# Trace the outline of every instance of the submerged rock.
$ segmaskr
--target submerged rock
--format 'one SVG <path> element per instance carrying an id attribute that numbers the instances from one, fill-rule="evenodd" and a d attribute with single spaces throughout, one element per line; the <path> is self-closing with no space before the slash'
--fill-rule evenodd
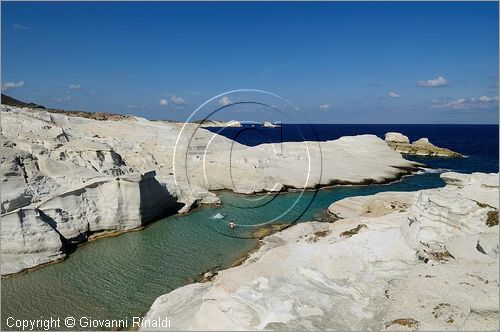
<path id="1" fill-rule="evenodd" d="M 408 137 L 400 133 L 390 132 L 385 135 L 385 140 L 388 145 L 394 150 L 403 154 L 416 155 L 428 156 L 451 157 L 462 157 L 463 155 L 457 152 L 444 148 L 438 147 L 434 145 L 426 138 L 421 138 L 411 144 Z"/>
<path id="2" fill-rule="evenodd" d="M 258 330 L 262 329 L 327 330 L 460 330 L 464 329 L 481 330 L 496 329 L 498 321 L 498 226 L 489 227 L 486 223 L 486 214 L 497 209 L 482 199 L 484 191 L 498 201 L 498 174 L 483 174 L 465 175 L 445 172 L 443 179 L 457 179 L 443 188 L 424 190 L 413 193 L 387 192 L 371 196 L 346 198 L 333 204 L 329 209 L 342 218 L 334 223 L 301 223 L 263 238 L 261 247 L 239 266 L 220 271 L 211 281 L 184 286 L 158 298 L 144 319 L 155 319 L 169 315 L 175 330 Z"/>

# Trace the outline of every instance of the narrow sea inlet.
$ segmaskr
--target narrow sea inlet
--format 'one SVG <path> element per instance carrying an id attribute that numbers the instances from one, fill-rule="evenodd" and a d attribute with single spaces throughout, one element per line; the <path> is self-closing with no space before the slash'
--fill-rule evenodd
<path id="1" fill-rule="evenodd" d="M 245 196 L 223 191 L 220 195 L 223 203 L 221 207 L 200 208 L 186 215 L 177 215 L 158 221 L 141 231 L 127 233 L 116 237 L 94 241 L 78 248 L 66 261 L 23 274 L 2 279 L 2 327 L 6 328 L 6 319 L 11 316 L 21 319 L 29 319 L 33 317 L 91 317 L 97 319 L 126 319 L 131 321 L 133 316 L 143 316 L 157 297 L 195 280 L 205 271 L 230 267 L 239 258 L 256 246 L 257 240 L 227 236 L 222 233 L 228 233 L 227 224 L 214 216 L 228 218 L 247 223 L 271 219 L 295 201 L 300 193 L 281 193 L 271 202 L 256 209 L 239 208 L 246 200 Z M 293 211 L 305 211 L 298 221 L 312 221 L 316 213 L 327 207 L 331 203 L 345 197 L 360 195 L 369 195 L 382 191 L 411 191 L 444 185 L 438 174 L 429 173 L 408 177 L 389 185 L 350 186 L 319 190 L 311 204 L 313 192 L 305 192 Z M 285 223 L 295 219 L 299 216 L 292 213 L 279 220 Z"/>
<path id="2" fill-rule="evenodd" d="M 31 331 L 395 331 L 489 331 L 499 329 L 500 250 L 499 95 L 499 1 L 291 1 L 86 1 L 10 1 L 1 2 L 0 209 L 0 330 Z"/>
<path id="3" fill-rule="evenodd" d="M 498 141 L 494 138 L 499 126 L 407 126 L 404 130 L 415 137 L 427 136 L 441 145 L 460 151 L 469 157 L 459 159 L 416 157 L 410 158 L 434 168 L 386 185 L 353 186 L 335 187 L 316 191 L 299 192 L 281 193 L 275 197 L 249 196 L 234 194 L 230 192 L 218 192 L 223 204 L 219 207 L 203 207 L 184 215 L 176 215 L 155 222 L 142 231 L 126 233 L 116 237 L 94 241 L 80 247 L 63 262 L 51 265 L 26 273 L 2 279 L 2 329 L 6 329 L 6 319 L 11 316 L 17 319 L 32 319 L 36 317 L 91 317 L 95 319 L 125 319 L 131 322 L 133 316 L 143 316 L 157 297 L 184 285 L 198 280 L 205 271 L 227 268 L 257 245 L 257 240 L 241 238 L 249 236 L 257 227 L 239 227 L 230 231 L 226 223 L 234 219 L 238 224 L 255 225 L 276 218 L 295 203 L 295 207 L 275 222 L 288 223 L 295 221 L 304 222 L 314 220 L 316 214 L 327 208 L 331 203 L 346 197 L 372 194 L 383 191 L 413 191 L 444 186 L 438 172 L 450 170 L 468 173 L 477 171 L 488 172 L 498 172 Z M 379 134 L 394 129 L 388 126 L 342 126 L 343 130 L 355 133 L 372 133 Z M 333 139 L 325 133 L 337 132 L 330 127 L 318 128 L 320 138 Z M 463 140 L 462 137 L 475 137 L 474 141 Z M 247 208 L 259 204 L 259 208 Z"/>

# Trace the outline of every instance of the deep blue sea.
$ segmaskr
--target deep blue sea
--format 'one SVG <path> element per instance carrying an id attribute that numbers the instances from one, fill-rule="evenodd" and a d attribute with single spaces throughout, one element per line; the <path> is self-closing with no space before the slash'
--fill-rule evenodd
<path id="1" fill-rule="evenodd" d="M 426 136 L 433 144 L 459 152 L 468 157 L 460 159 L 418 157 L 408 157 L 408 159 L 419 161 L 431 167 L 451 169 L 455 171 L 468 173 L 475 172 L 499 172 L 499 125 L 441 125 L 385 124 L 297 124 L 285 124 L 281 127 L 269 128 L 247 125 L 241 128 L 231 127 L 222 129 L 218 128 L 206 128 L 235 140 L 242 144 L 253 146 L 265 143 L 273 143 L 310 140 L 317 140 L 321 141 L 332 140 L 345 136 L 368 134 L 373 134 L 383 139 L 387 132 L 400 132 L 409 137 L 411 142 Z"/>
<path id="2" fill-rule="evenodd" d="M 372 194 L 383 191 L 411 191 L 444 186 L 439 174 L 446 170 L 468 173 L 475 172 L 499 172 L 499 138 L 497 125 L 315 125 L 286 125 L 281 128 L 226 128 L 220 133 L 250 146 L 268 142 L 315 140 L 330 140 L 347 135 L 374 134 L 382 138 L 387 131 L 401 132 L 413 140 L 426 136 L 434 144 L 456 150 L 468 157 L 460 158 L 407 157 L 425 164 L 433 169 L 384 185 L 354 186 L 341 186 L 302 193 L 280 193 L 276 195 L 245 196 L 227 192 L 218 193 L 223 204 L 219 207 L 199 208 L 186 215 L 176 215 L 159 220 L 142 231 L 126 233 L 120 236 L 96 241 L 78 248 L 66 261 L 24 274 L 2 280 L 2 329 L 6 330 L 5 319 L 10 316 L 27 319 L 70 316 L 115 319 L 144 315 L 157 297 L 194 280 L 207 269 L 221 269 L 227 267 L 255 245 L 255 239 L 241 238 L 228 234 L 227 219 L 232 219 L 245 224 L 258 224 L 275 218 L 292 206 L 291 210 L 279 218 L 279 222 L 306 222 L 314 219 L 317 214 L 334 202 L 346 197 Z M 239 227 L 232 234 L 247 236 L 252 227 Z M 267 201 L 258 208 L 254 208 L 256 198 Z"/>

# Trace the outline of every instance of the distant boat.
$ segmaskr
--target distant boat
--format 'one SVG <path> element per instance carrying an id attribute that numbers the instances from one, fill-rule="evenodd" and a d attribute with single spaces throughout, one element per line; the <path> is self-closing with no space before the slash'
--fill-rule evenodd
<path id="1" fill-rule="evenodd" d="M 280 127 L 281 125 L 281 123 L 279 123 L 275 122 L 273 123 L 266 121 L 261 125 L 264 127 L 271 128 Z"/>

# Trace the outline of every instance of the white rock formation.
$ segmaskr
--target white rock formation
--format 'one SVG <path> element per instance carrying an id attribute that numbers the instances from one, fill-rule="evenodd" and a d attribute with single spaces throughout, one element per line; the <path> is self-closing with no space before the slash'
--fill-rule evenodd
<path id="1" fill-rule="evenodd" d="M 272 128 L 279 127 L 279 125 L 276 125 L 268 121 L 264 121 L 263 125 L 261 126 L 268 128 Z"/>
<path id="2" fill-rule="evenodd" d="M 21 208 L 1 216 L 1 228 L 0 239 L 2 244 L 1 253 L 1 269 L 2 275 L 18 272 L 28 268 L 58 260 L 64 257 L 63 246 L 60 234 L 42 218 L 39 211 L 35 209 L 25 209 Z"/>
<path id="3" fill-rule="evenodd" d="M 278 144 L 264 144 L 253 147 L 246 147 L 235 143 L 231 146 L 217 138 L 218 142 L 209 144 L 205 150 L 188 149 L 188 158 L 183 157 L 176 159 L 176 169 L 185 170 L 177 175 L 181 182 L 196 184 L 209 190 L 228 189 L 241 193 L 251 193 L 263 191 L 278 191 L 284 188 L 313 188 L 319 185 L 381 183 L 394 179 L 408 171 L 414 164 L 407 161 L 393 151 L 381 140 L 373 135 L 361 135 L 350 137 L 343 137 L 337 140 L 324 142 L 289 142 Z"/>
<path id="4" fill-rule="evenodd" d="M 397 211 L 402 212 L 406 212 L 408 208 L 412 205 L 416 195 L 416 192 L 383 192 L 368 196 L 359 196 L 341 200 L 330 205 L 328 209 L 330 213 L 339 218 L 344 219 L 360 216 L 378 217 L 390 213 Z"/>
<path id="5" fill-rule="evenodd" d="M 484 190 L 498 201 L 498 174 L 483 175 L 479 174 L 469 175 L 446 173 L 442 176 L 448 184 L 445 188 L 426 190 L 413 193 L 386 193 L 365 197 L 348 198 L 332 204 L 330 210 L 345 218 L 333 223 L 302 223 L 264 238 L 260 249 L 239 266 L 220 271 L 211 281 L 184 286 L 158 298 L 146 315 L 145 320 L 169 317 L 175 330 L 253 330 L 257 329 L 304 330 L 490 330 L 498 328 L 498 226 L 488 222 L 488 214 L 496 213 L 498 222 L 498 210 L 480 199 Z M 450 202 L 450 197 L 457 199 L 456 203 Z"/>
<path id="6" fill-rule="evenodd" d="M 100 177 L 87 181 L 83 186 L 62 193 L 58 193 L 42 201 L 14 210 L 2 215 L 1 236 L 2 246 L 1 250 L 2 274 L 16 273 L 28 268 L 64 257 L 64 245 L 74 245 L 85 241 L 93 234 L 106 231 L 124 231 L 139 227 L 151 221 L 172 211 L 176 201 L 154 177 L 154 171 L 143 175 L 138 174 L 104 178 Z"/>
<path id="7" fill-rule="evenodd" d="M 389 132 L 385 134 L 385 140 L 386 142 L 403 143 L 410 143 L 409 138 L 406 136 L 400 133 L 396 132 Z"/>
<path id="8" fill-rule="evenodd" d="M 346 137 L 333 141 L 265 144 L 250 148 L 201 128 L 197 124 L 147 120 L 142 118 L 114 116 L 101 114 L 94 119 L 89 113 L 72 116 L 71 112 L 51 112 L 43 109 L 14 107 L 1 105 L 1 172 L 2 190 L 1 203 L 2 223 L 9 221 L 9 228 L 1 228 L 3 242 L 13 242 L 12 246 L 2 246 L 3 269 L 2 273 L 9 273 L 33 266 L 40 262 L 59 258 L 64 251 L 62 244 L 73 244 L 85 241 L 92 233 L 106 231 L 121 231 L 137 227 L 179 209 L 175 202 L 185 205 L 179 210 L 184 213 L 197 204 L 216 204 L 220 201 L 210 190 L 229 189 L 242 193 L 282 190 L 288 188 L 313 188 L 330 184 L 384 182 L 398 178 L 414 165 L 390 149 L 381 139 L 371 135 Z M 31 241 L 21 245 L 24 234 L 36 234 L 40 222 L 46 222 L 61 238 L 61 243 L 55 244 L 54 233 L 45 227 L 40 229 L 39 243 L 29 250 Z M 24 224 L 24 214 L 34 221 Z M 25 248 L 16 253 L 15 248 Z M 20 213 L 18 209 L 31 212 Z"/>
<path id="9" fill-rule="evenodd" d="M 115 121 L 99 121 L 89 118 L 76 117 L 35 109 L 2 106 L 2 174 L 4 185 L 9 186 L 8 195 L 2 197 L 2 213 L 24 205 L 31 200 L 38 201 L 57 190 L 64 191 L 96 177 L 150 172 L 154 170 L 159 180 L 173 193 L 179 195 L 179 202 L 192 201 L 192 197 L 203 199 L 209 196 L 208 190 L 229 189 L 244 193 L 269 190 L 279 190 L 283 187 L 301 188 L 340 183 L 382 182 L 395 179 L 414 165 L 389 149 L 381 140 L 372 135 L 348 137 L 326 142 L 298 142 L 278 144 L 264 144 L 254 147 L 247 147 L 221 136 L 200 128 L 196 124 L 150 121 L 140 118 L 130 117 Z"/>
<path id="10" fill-rule="evenodd" d="M 428 139 L 429 138 L 421 138 L 417 140 L 412 143 L 412 144 L 417 145 L 430 145 L 434 146 L 433 145 Z"/>
<path id="11" fill-rule="evenodd" d="M 420 191 L 408 215 L 409 222 L 402 228 L 410 245 L 425 256 L 430 247 L 441 247 L 446 246 L 448 240 L 457 236 L 475 238 L 476 244 L 479 236 L 485 229 L 486 221 L 491 214 L 496 212 L 498 217 L 499 198 L 498 191 L 498 174 L 489 174 L 475 173 L 468 175 L 450 172 L 441 174 L 447 184 L 445 188 Z"/>
<path id="12" fill-rule="evenodd" d="M 400 133 L 390 132 L 385 134 L 385 140 L 390 147 L 394 150 L 403 154 L 416 155 L 428 156 L 451 157 L 462 157 L 462 154 L 445 148 L 438 147 L 433 144 L 426 138 L 421 138 L 411 144 L 408 137 Z"/>

